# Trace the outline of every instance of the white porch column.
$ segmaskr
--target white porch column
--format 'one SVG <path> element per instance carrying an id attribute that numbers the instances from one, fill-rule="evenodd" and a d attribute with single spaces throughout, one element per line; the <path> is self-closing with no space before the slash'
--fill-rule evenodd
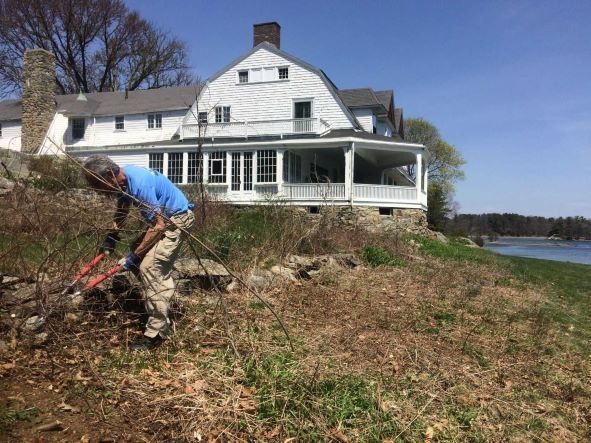
<path id="1" fill-rule="evenodd" d="M 416 157 L 416 169 L 415 173 L 416 179 L 415 178 L 416 184 L 417 200 L 420 202 L 422 199 L 421 193 L 422 189 L 422 154 L 417 152 Z"/>
<path id="2" fill-rule="evenodd" d="M 227 193 L 231 192 L 232 172 L 232 156 L 230 151 L 226 151 L 226 173 Z"/>
<path id="3" fill-rule="evenodd" d="M 206 184 L 208 183 L 209 175 L 209 156 L 210 156 L 209 152 L 203 152 L 202 171 L 203 183 Z"/>
<path id="4" fill-rule="evenodd" d="M 162 172 L 165 177 L 168 177 L 168 154 L 169 153 L 165 152 L 163 154 L 163 172 Z"/>
<path id="5" fill-rule="evenodd" d="M 183 161 L 182 166 L 182 178 L 181 183 L 186 184 L 188 183 L 188 152 L 183 152 L 183 158 L 182 156 Z"/>
<path id="6" fill-rule="evenodd" d="M 351 174 L 352 168 L 351 169 L 352 157 L 352 150 L 351 146 L 347 146 L 343 148 L 345 164 L 344 176 L 345 186 L 345 198 L 347 201 L 351 201 L 352 191 L 352 178 Z"/>
<path id="7" fill-rule="evenodd" d="M 284 180 L 283 173 L 284 157 L 285 149 L 276 149 L 276 172 L 277 190 L 278 194 L 283 194 L 283 186 Z"/>

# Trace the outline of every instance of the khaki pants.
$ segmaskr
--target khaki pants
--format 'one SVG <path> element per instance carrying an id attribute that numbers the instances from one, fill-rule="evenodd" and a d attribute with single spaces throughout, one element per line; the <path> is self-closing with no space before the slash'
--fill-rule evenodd
<path id="1" fill-rule="evenodd" d="M 168 314 L 171 300 L 175 293 L 176 289 L 175 283 L 171 276 L 174 264 L 186 235 L 182 230 L 190 228 L 194 222 L 194 213 L 190 210 L 185 213 L 170 218 L 171 224 L 166 230 L 163 237 L 148 252 L 140 264 L 140 277 L 143 284 L 146 309 L 149 317 L 144 334 L 152 338 L 160 335 L 163 339 L 167 336 L 170 325 Z"/>

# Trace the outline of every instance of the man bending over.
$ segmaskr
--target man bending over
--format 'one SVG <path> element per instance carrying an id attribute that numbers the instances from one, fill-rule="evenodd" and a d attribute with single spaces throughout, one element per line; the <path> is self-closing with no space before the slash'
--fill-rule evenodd
<path id="1" fill-rule="evenodd" d="M 121 262 L 124 270 L 138 271 L 143 284 L 146 310 L 149 316 L 143 336 L 132 343 L 131 350 L 154 350 L 167 336 L 170 328 L 169 309 L 171 300 L 175 292 L 175 283 L 171 275 L 174 263 L 177 257 L 182 243 L 186 236 L 185 231 L 192 226 L 194 219 L 192 208 L 184 194 L 167 178 L 158 172 L 131 165 L 120 167 L 105 155 L 92 155 L 84 161 L 84 174 L 89 184 L 94 190 L 104 193 L 117 193 L 117 207 L 113 222 L 113 231 L 104 243 L 113 243 L 114 236 L 123 225 L 127 217 L 131 205 L 137 206 L 148 226 L 141 240 Z"/>

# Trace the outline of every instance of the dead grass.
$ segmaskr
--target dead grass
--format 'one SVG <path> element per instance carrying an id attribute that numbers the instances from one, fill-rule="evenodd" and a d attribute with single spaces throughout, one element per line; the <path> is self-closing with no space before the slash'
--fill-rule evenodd
<path id="1" fill-rule="evenodd" d="M 583 441 L 591 438 L 590 356 L 572 345 L 574 335 L 544 309 L 551 295 L 545 286 L 518 279 L 508 266 L 491 255 L 462 251 L 451 259 L 441 250 L 431 255 L 412 239 L 368 235 L 335 229 L 302 226 L 279 208 L 259 209 L 241 219 L 229 208 L 212 204 L 208 219 L 195 230 L 217 248 L 229 244 L 226 257 L 239 270 L 296 252 L 362 251 L 365 246 L 380 248 L 405 262 L 405 267 L 383 265 L 349 270 L 328 267 L 311 280 L 279 285 L 264 294 L 288 326 L 296 351 L 290 352 L 285 337 L 270 313 L 246 291 L 224 294 L 198 292 L 177 302 L 174 338 L 153 354 L 130 354 L 125 344 L 141 330 L 141 315 L 127 293 L 116 296 L 98 291 L 72 317 L 49 297 L 40 308 L 47 314 L 48 344 L 36 348 L 31 337 L 16 332 L 17 301 L 6 291 L 0 300 L 4 346 L 0 352 L 0 389 L 7 394 L 0 413 L 6 423 L 1 440 L 31 440 L 39 435 L 33 428 L 59 418 L 67 430 L 44 435 L 45 441 L 79 441 L 111 438 L 120 441 L 283 441 L 289 437 L 299 441 Z M 2 270 L 30 277 L 41 270 L 49 274 L 37 293 L 46 298 L 51 285 L 66 279 L 93 250 L 109 214 L 95 215 L 70 202 L 27 195 L 1 200 L 3 211 L 13 211 L 2 222 Z M 232 234 L 219 240 L 225 229 Z"/>

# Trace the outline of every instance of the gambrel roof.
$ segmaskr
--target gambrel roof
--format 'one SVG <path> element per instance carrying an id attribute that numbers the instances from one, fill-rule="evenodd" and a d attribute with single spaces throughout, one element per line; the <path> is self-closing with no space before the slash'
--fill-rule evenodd
<path id="1" fill-rule="evenodd" d="M 259 50 L 264 49 L 318 75 L 325 85 L 341 109 L 356 128 L 360 127 L 358 122 L 347 105 L 344 103 L 339 95 L 338 89 L 322 69 L 317 68 L 310 64 L 284 51 L 279 49 L 273 44 L 264 41 L 253 48 L 223 68 L 212 75 L 206 82 L 210 83 Z"/>

